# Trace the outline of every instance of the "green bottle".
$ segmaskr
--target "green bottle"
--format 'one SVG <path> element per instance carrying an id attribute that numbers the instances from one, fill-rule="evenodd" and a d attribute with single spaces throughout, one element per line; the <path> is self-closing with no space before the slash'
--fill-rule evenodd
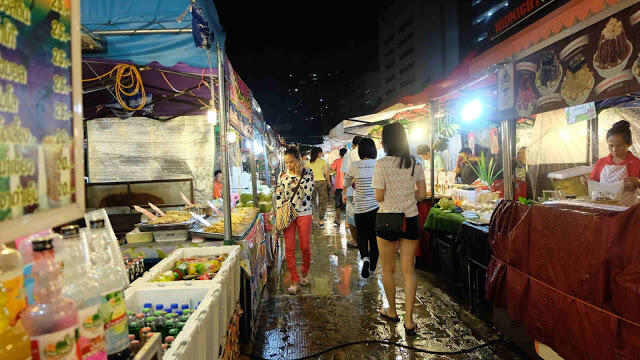
<path id="1" fill-rule="evenodd" d="M 139 335 L 140 337 L 140 331 L 141 327 L 138 321 L 133 321 L 129 323 L 129 334 L 131 334 L 135 335 L 136 339 L 136 340 L 140 340 Z"/>

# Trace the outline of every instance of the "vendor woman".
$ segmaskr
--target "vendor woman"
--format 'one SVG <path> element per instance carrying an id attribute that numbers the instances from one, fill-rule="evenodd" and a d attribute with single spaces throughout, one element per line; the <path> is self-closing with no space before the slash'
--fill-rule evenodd
<path id="1" fill-rule="evenodd" d="M 640 186 L 640 160 L 628 150 L 632 144 L 632 136 L 629 122 L 623 120 L 615 123 L 607 132 L 607 141 L 610 155 L 602 158 L 597 161 L 590 176 L 592 180 L 604 183 L 612 183 L 618 181 L 624 181 L 624 191 L 619 204 L 625 206 L 632 206 L 638 204 L 638 199 L 636 195 L 636 191 Z"/>

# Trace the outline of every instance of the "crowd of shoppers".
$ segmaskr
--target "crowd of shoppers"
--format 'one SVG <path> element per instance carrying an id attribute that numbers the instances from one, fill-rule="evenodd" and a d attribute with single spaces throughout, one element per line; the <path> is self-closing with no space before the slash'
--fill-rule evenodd
<path id="1" fill-rule="evenodd" d="M 279 175 L 276 196 L 277 209 L 283 209 L 288 202 L 293 205 L 295 218 L 283 231 L 285 242 L 285 255 L 292 283 L 288 290 L 292 294 L 297 294 L 300 285 L 307 285 L 310 281 L 309 269 L 311 258 L 310 238 L 313 220 L 313 205 L 317 200 L 318 225 L 323 226 L 329 189 L 331 183 L 329 169 L 335 174 L 335 190 L 336 224 L 340 223 L 342 210 L 346 208 L 346 224 L 352 239 L 357 244 L 362 262 L 361 277 L 368 278 L 376 269 L 379 260 L 382 268 L 382 280 L 388 307 L 380 309 L 380 316 L 389 321 L 400 322 L 396 307 L 396 285 L 394 276 L 399 248 L 401 270 L 404 278 L 405 310 L 404 327 L 408 336 L 415 336 L 417 328 L 412 316 L 416 292 L 415 257 L 419 237 L 417 201 L 424 199 L 426 193 L 425 172 L 420 162 L 410 154 L 406 131 L 400 123 L 393 123 L 382 127 L 382 146 L 387 156 L 377 161 L 376 143 L 371 138 L 354 137 L 351 150 L 341 149 L 339 158 L 328 167 L 320 148 L 312 148 L 308 162 L 303 163 L 298 149 L 292 146 L 285 151 L 285 170 Z M 302 255 L 301 279 L 298 274 L 296 260 L 296 231 L 299 238 Z"/>

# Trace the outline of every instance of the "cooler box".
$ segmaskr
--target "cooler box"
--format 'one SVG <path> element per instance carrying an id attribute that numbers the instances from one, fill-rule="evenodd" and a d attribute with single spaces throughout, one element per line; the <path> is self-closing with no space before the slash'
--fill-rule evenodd
<path id="1" fill-rule="evenodd" d="M 127 310 L 138 313 L 142 311 L 144 303 L 152 303 L 155 307 L 155 303 L 169 304 L 173 303 L 188 304 L 192 310 L 200 303 L 172 344 L 164 355 L 163 360 L 170 360 L 187 359 L 200 360 L 217 359 L 221 357 L 224 344 L 224 338 L 226 331 L 226 326 L 222 329 L 219 315 L 222 309 L 222 288 L 218 283 L 206 286 L 195 285 L 183 288 L 131 287 L 124 291 Z"/>
<path id="2" fill-rule="evenodd" d="M 240 279 L 241 275 L 240 260 L 240 255 L 241 247 L 237 245 L 231 246 L 195 247 L 177 249 L 131 284 L 131 287 L 154 287 L 159 288 L 182 289 L 188 288 L 192 286 L 212 286 L 221 285 L 222 298 L 221 320 L 226 334 L 226 329 L 233 314 L 240 295 Z M 177 260 L 197 256 L 216 256 L 228 253 L 227 259 L 223 263 L 221 268 L 212 280 L 196 280 L 164 282 L 153 282 L 152 280 L 164 272 L 173 269 Z"/>
<path id="3" fill-rule="evenodd" d="M 576 167 L 562 170 L 549 173 L 547 176 L 550 180 L 554 190 L 559 190 L 566 194 L 574 194 L 579 197 L 583 196 L 587 196 L 587 187 L 583 185 L 580 179 L 582 176 L 590 174 L 593 168 L 589 166 L 578 166 Z"/>

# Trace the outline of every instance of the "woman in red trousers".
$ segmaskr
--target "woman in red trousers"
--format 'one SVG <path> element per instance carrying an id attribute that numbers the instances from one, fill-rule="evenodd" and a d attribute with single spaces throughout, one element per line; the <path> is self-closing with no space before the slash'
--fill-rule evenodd
<path id="1" fill-rule="evenodd" d="M 310 284 L 309 273 L 310 261 L 311 257 L 310 238 L 312 227 L 312 195 L 314 188 L 314 178 L 312 170 L 304 167 L 301 161 L 299 150 L 295 147 L 289 147 L 285 152 L 284 157 L 286 168 L 278 177 L 278 185 L 276 191 L 276 206 L 280 207 L 287 201 L 291 201 L 297 212 L 297 218 L 283 231 L 285 240 L 285 256 L 293 284 L 288 289 L 289 293 L 293 295 L 297 293 L 300 285 L 306 285 Z M 302 278 L 299 278 L 296 263 L 296 229 L 299 237 L 303 263 L 301 268 Z"/>

